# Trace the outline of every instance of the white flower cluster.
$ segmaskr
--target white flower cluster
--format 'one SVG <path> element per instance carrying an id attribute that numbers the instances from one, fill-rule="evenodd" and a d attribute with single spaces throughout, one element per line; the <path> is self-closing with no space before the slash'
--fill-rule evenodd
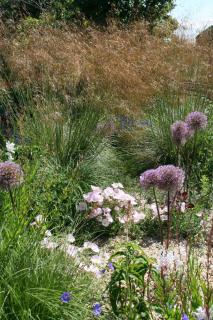
<path id="1" fill-rule="evenodd" d="M 15 152 L 15 144 L 9 141 L 7 141 L 6 144 L 7 153 L 6 153 L 8 157 L 9 162 L 10 161 L 13 161 L 14 160 L 13 156 Z"/>
<path id="2" fill-rule="evenodd" d="M 168 218 L 168 207 L 166 206 L 163 207 L 159 206 L 159 213 L 162 221 L 166 221 Z M 151 203 L 153 204 L 149 204 L 145 207 L 150 210 L 151 210 L 152 217 L 155 219 L 156 218 L 158 218 L 158 213 L 156 203 Z M 186 204 L 185 202 L 181 202 L 178 209 L 183 213 L 186 211 Z"/>
<path id="3" fill-rule="evenodd" d="M 182 266 L 183 266 L 183 262 L 186 258 L 186 254 L 185 250 L 183 250 L 178 254 L 174 253 L 176 252 L 170 251 L 162 251 L 158 260 L 157 265 L 156 263 L 156 268 L 166 276 L 171 271 L 176 270 Z"/>
<path id="4" fill-rule="evenodd" d="M 50 230 L 45 231 L 45 238 L 41 242 L 41 247 L 47 249 L 52 250 L 56 249 L 61 250 L 66 253 L 69 257 L 73 258 L 78 264 L 82 271 L 88 272 L 94 274 L 96 278 L 101 278 L 105 273 L 107 264 L 109 264 L 108 270 L 113 270 L 111 265 L 109 262 L 110 255 L 105 252 L 100 252 L 100 249 L 97 244 L 88 241 L 84 243 L 82 247 L 74 246 L 75 239 L 73 234 L 67 234 L 65 238 L 60 241 L 55 241 Z M 90 256 L 92 251 L 95 255 Z"/>
<path id="5" fill-rule="evenodd" d="M 44 216 L 40 214 L 35 217 L 33 222 L 29 224 L 32 226 L 38 227 L 42 225 L 45 221 L 44 217 L 42 217 Z"/>
<path id="6" fill-rule="evenodd" d="M 95 186 L 91 186 L 92 191 L 88 193 L 83 196 L 89 211 L 88 219 L 92 219 L 94 218 L 98 221 L 104 226 L 107 227 L 116 220 L 123 224 L 130 222 L 135 223 L 139 222 L 145 218 L 145 214 L 136 210 L 137 201 L 134 197 L 124 191 L 122 183 L 113 183 L 111 186 L 104 189 Z M 83 207 L 82 202 L 80 207 Z"/>
<path id="7" fill-rule="evenodd" d="M 210 315 L 210 318 L 208 317 L 206 309 L 202 307 L 197 308 L 197 309 L 194 313 L 193 311 L 193 315 L 196 319 L 197 320 L 206 320 L 211 319 L 209 320 L 213 319 L 213 306 L 212 306 L 209 311 Z"/>

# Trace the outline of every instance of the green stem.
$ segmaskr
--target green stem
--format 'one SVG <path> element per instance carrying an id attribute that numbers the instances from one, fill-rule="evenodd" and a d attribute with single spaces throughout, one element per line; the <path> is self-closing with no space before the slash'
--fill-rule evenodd
<path id="1" fill-rule="evenodd" d="M 15 203 L 11 189 L 9 187 L 9 193 L 12 206 L 13 210 L 14 215 L 15 213 Z"/>
<path id="2" fill-rule="evenodd" d="M 189 189 L 189 181 L 190 179 L 193 166 L 193 161 L 195 157 L 195 153 L 197 140 L 197 133 L 195 130 L 193 145 L 192 154 L 190 156 L 189 160 L 189 164 L 187 172 L 187 192 Z"/>
<path id="3" fill-rule="evenodd" d="M 163 246 L 163 236 L 162 223 L 160 215 L 160 212 L 158 203 L 155 189 L 153 186 L 153 192 L 156 205 L 158 217 L 160 229 L 160 233 L 161 243 Z"/>
<path id="4" fill-rule="evenodd" d="M 168 191 L 167 198 L 167 204 L 168 214 L 167 212 L 168 216 L 167 230 L 167 234 L 166 249 L 167 250 L 168 250 L 170 241 L 171 225 L 171 219 L 170 204 L 170 191 Z"/>

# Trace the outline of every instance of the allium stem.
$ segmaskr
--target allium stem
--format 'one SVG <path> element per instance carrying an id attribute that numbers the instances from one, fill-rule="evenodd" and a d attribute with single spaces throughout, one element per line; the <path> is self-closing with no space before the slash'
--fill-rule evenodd
<path id="1" fill-rule="evenodd" d="M 178 167 L 181 167 L 181 147 L 179 146 L 178 145 L 177 150 L 178 163 Z"/>
<path id="2" fill-rule="evenodd" d="M 186 180 L 187 192 L 189 189 L 189 182 L 193 166 L 193 161 L 195 158 L 195 154 L 197 139 L 197 132 L 194 133 L 194 139 L 193 144 L 192 155 L 191 153 L 189 160 L 188 158 L 189 164 L 189 166 L 188 167 Z M 190 198 L 190 193 L 189 196 Z"/>
<path id="3" fill-rule="evenodd" d="M 9 193 L 12 206 L 13 210 L 14 215 L 15 213 L 15 204 L 12 192 L 10 188 L 9 189 Z"/>
<path id="4" fill-rule="evenodd" d="M 168 191 L 167 196 L 167 203 L 168 217 L 167 232 L 166 250 L 168 250 L 170 241 L 171 225 L 171 217 L 170 202 L 170 191 Z"/>
<path id="5" fill-rule="evenodd" d="M 161 243 L 163 246 L 163 236 L 162 223 L 160 215 L 160 212 L 158 203 L 155 189 L 153 186 L 153 192 L 156 205 L 158 217 L 160 229 L 160 235 Z"/>

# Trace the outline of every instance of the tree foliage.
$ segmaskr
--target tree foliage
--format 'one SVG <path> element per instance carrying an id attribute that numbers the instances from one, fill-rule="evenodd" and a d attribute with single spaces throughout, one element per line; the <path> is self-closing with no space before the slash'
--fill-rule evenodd
<path id="1" fill-rule="evenodd" d="M 95 21 L 97 23 L 105 23 L 108 17 L 115 17 L 124 22 L 129 22 L 140 19 L 144 19 L 154 24 L 157 21 L 166 19 L 174 6 L 174 0 L 0 0 L 0 10 L 4 18 L 8 18 L 16 20 L 26 16 L 30 16 L 38 19 L 43 12 L 51 12 L 56 19 L 63 20 L 71 20 L 80 16 L 84 17 L 89 20 Z"/>

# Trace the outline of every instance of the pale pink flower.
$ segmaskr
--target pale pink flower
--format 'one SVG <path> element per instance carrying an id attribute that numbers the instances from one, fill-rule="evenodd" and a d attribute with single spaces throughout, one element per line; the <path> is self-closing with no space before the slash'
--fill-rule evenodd
<path id="1" fill-rule="evenodd" d="M 125 187 L 120 183 L 113 183 L 112 186 L 114 189 L 122 189 Z"/>
<path id="2" fill-rule="evenodd" d="M 200 307 L 198 308 L 197 308 L 196 312 L 193 312 L 193 314 L 196 318 L 198 320 L 207 320 L 208 318 L 207 313 L 205 308 Z"/>
<path id="3" fill-rule="evenodd" d="M 102 209 L 100 208 L 94 208 L 91 212 L 88 217 L 90 219 L 100 216 L 102 213 Z"/>
<path id="4" fill-rule="evenodd" d="M 49 249 L 51 250 L 56 248 L 58 247 L 58 243 L 51 241 L 49 237 L 45 237 L 41 242 L 41 246 L 44 248 Z"/>
<path id="5" fill-rule="evenodd" d="M 95 243 L 91 242 L 87 241 L 89 242 L 84 242 L 83 247 L 85 249 L 91 249 L 93 252 L 98 253 L 99 253 L 100 249 L 99 248 Z"/>
<path id="6" fill-rule="evenodd" d="M 106 214 L 105 214 L 102 220 L 102 225 L 106 227 L 108 227 L 113 221 L 113 219 L 110 213 Z"/>
<path id="7" fill-rule="evenodd" d="M 72 257 L 76 257 L 77 256 L 79 252 L 79 248 L 73 245 L 68 245 L 64 248 L 66 248 L 65 252 L 70 256 Z"/>
<path id="8" fill-rule="evenodd" d="M 183 214 L 186 210 L 186 203 L 185 202 L 181 202 L 180 206 L 180 210 Z"/>
<path id="9" fill-rule="evenodd" d="M 47 237 L 51 237 L 52 235 L 51 231 L 50 230 L 46 230 L 45 233 L 46 238 Z"/>
<path id="10" fill-rule="evenodd" d="M 80 202 L 76 207 L 77 210 L 80 211 L 85 211 L 87 208 L 87 204 L 84 202 Z"/>
<path id="11" fill-rule="evenodd" d="M 144 213 L 140 213 L 136 211 L 134 211 L 132 217 L 134 223 L 139 223 L 140 221 L 145 219 L 145 214 Z"/>
<path id="12" fill-rule="evenodd" d="M 109 187 L 105 188 L 107 189 L 104 189 L 103 193 L 105 198 L 107 199 L 114 196 L 114 192 L 113 188 Z"/>
<path id="13" fill-rule="evenodd" d="M 75 242 L 75 238 L 74 238 L 73 234 L 68 234 L 66 237 L 66 241 L 70 243 L 74 243 Z"/>
<path id="14" fill-rule="evenodd" d="M 128 222 L 128 216 L 126 215 L 122 215 L 124 216 L 119 216 L 118 219 L 121 224 L 124 224 Z"/>
<path id="15" fill-rule="evenodd" d="M 94 186 L 92 185 L 91 187 L 92 191 L 99 192 L 97 193 L 102 193 L 102 189 L 100 187 Z"/>
<path id="16" fill-rule="evenodd" d="M 89 203 L 97 203 L 101 205 L 103 204 L 103 199 L 104 201 L 103 195 L 97 191 L 93 191 L 88 193 L 84 195 L 83 196 L 85 201 Z"/>

